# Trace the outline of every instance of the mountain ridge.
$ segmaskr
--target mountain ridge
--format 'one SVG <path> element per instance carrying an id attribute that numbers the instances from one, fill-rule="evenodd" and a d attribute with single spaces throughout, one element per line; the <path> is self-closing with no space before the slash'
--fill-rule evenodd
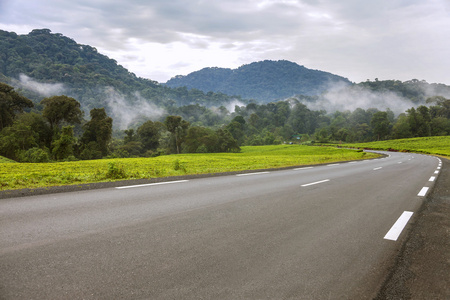
<path id="1" fill-rule="evenodd" d="M 243 65 L 238 68 L 234 69 L 214 67 L 204 68 L 186 75 L 177 75 L 166 82 L 165 85 L 173 88 L 186 86 L 189 89 L 195 88 L 205 92 L 221 92 L 230 95 L 239 95 L 247 99 L 253 99 L 263 102 L 270 102 L 276 100 L 285 99 L 299 94 L 309 96 L 319 95 L 326 91 L 330 86 L 335 84 L 348 85 L 352 84 L 347 78 L 324 71 L 309 69 L 301 65 L 285 60 L 265 60 Z"/>

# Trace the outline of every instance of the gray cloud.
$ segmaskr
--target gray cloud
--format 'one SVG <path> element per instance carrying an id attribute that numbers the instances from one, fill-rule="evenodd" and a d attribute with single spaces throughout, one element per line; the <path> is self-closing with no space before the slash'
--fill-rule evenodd
<path id="1" fill-rule="evenodd" d="M 148 77 L 153 74 L 160 76 L 172 77 L 180 72 L 191 72 L 207 66 L 213 66 L 210 61 L 217 61 L 217 65 L 227 63 L 229 67 L 264 59 L 287 59 L 309 67 L 339 74 L 357 82 L 370 78 L 409 80 L 413 78 L 450 84 L 448 52 L 450 31 L 450 9 L 448 0 L 386 0 L 374 1 L 344 0 L 340 1 L 324 0 L 222 0 L 218 1 L 154 0 L 149 1 L 135 0 L 100 0 L 96 1 L 80 0 L 68 1 L 46 0 L 37 1 L 17 0 L 1 0 L 0 28 L 24 34 L 35 28 L 47 28 L 73 38 L 79 43 L 91 45 L 110 56 L 139 76 Z M 171 63 L 162 64 L 157 50 L 166 47 L 173 56 Z M 189 60 L 193 52 L 186 51 L 186 47 L 211 58 L 203 60 Z M 170 66 L 182 61 L 190 64 L 182 70 L 170 69 Z M 140 57 L 141 64 L 135 63 L 133 57 Z M 226 62 L 222 58 L 228 53 L 230 57 Z"/>

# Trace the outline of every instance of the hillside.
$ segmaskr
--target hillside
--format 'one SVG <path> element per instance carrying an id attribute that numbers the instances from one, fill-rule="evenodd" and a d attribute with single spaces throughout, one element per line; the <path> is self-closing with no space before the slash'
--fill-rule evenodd
<path id="1" fill-rule="evenodd" d="M 395 113 L 400 113 L 413 106 L 423 105 L 428 97 L 439 96 L 450 98 L 450 87 L 442 84 L 430 84 L 424 81 L 414 80 L 403 82 L 397 80 L 371 81 L 354 84 L 345 78 L 322 71 L 312 70 L 288 61 L 267 61 L 255 62 L 236 69 L 216 68 L 206 68 L 192 73 L 186 76 L 176 76 L 164 84 L 138 77 L 120 65 L 114 60 L 100 53 L 92 46 L 79 44 L 74 40 L 59 33 L 53 33 L 48 29 L 35 29 L 28 34 L 22 35 L 0 30 L 0 82 L 11 85 L 21 94 L 37 104 L 45 97 L 64 94 L 78 100 L 86 114 L 93 108 L 105 107 L 109 115 L 113 117 L 115 126 L 124 128 L 143 119 L 159 120 L 169 114 L 181 114 L 180 107 L 192 104 L 203 108 L 194 107 L 198 114 L 204 114 L 204 108 L 225 106 L 230 112 L 234 110 L 236 104 L 244 106 L 254 99 L 261 103 L 265 103 L 292 97 L 305 104 L 311 109 L 331 112 L 365 108 L 392 109 Z"/>
<path id="2" fill-rule="evenodd" d="M 211 91 L 216 92 L 221 92 L 230 95 L 239 95 L 247 99 L 254 99 L 260 102 L 270 102 L 275 100 L 284 99 L 297 95 L 306 95 L 308 96 L 319 95 L 328 90 L 332 86 L 337 84 L 350 85 L 351 83 L 348 79 L 329 73 L 317 70 L 313 70 L 285 60 L 275 61 L 269 61 L 267 60 L 244 65 L 236 69 L 216 68 L 206 68 L 189 74 L 185 76 L 177 76 L 169 80 L 166 85 L 173 88 L 186 86 L 189 89 L 195 88 L 207 92 Z"/>
<path id="3" fill-rule="evenodd" d="M 122 114 L 134 116 L 138 113 L 146 113 L 156 117 L 164 111 L 168 111 L 173 107 L 191 104 L 199 104 L 205 106 L 217 106 L 224 105 L 237 99 L 220 93 L 206 93 L 193 89 L 189 91 L 185 88 L 170 88 L 151 80 L 138 77 L 120 65 L 114 60 L 100 53 L 92 46 L 79 44 L 74 40 L 59 33 L 53 33 L 48 29 L 36 29 L 25 35 L 0 30 L 0 81 L 14 86 L 21 94 L 38 103 L 45 97 L 64 94 L 75 98 L 82 104 L 82 108 L 87 111 L 95 107 L 105 107 L 112 116 L 116 115 L 119 122 Z"/>

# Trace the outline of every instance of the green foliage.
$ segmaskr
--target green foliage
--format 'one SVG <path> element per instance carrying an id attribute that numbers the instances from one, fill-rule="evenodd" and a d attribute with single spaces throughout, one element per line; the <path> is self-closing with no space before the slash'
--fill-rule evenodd
<path id="1" fill-rule="evenodd" d="M 185 140 L 184 145 L 184 152 L 191 153 L 206 153 L 229 152 L 238 152 L 240 149 L 236 141 L 229 132 L 225 129 L 219 129 L 215 131 L 211 129 L 197 126 L 189 127 Z"/>
<path id="2" fill-rule="evenodd" d="M 108 143 L 110 142 L 112 135 L 112 118 L 107 116 L 104 108 L 98 109 L 95 108 L 90 111 L 91 120 L 83 126 L 84 131 L 80 141 L 81 141 L 83 152 L 86 151 L 82 156 L 89 159 L 95 157 L 90 157 L 90 155 L 97 156 L 99 151 L 101 156 L 106 156 L 108 153 Z"/>
<path id="3" fill-rule="evenodd" d="M 164 127 L 163 123 L 157 122 L 153 122 L 149 120 L 143 124 L 137 129 L 137 133 L 139 141 L 141 142 L 142 146 L 144 152 L 150 150 L 155 150 L 159 147 L 160 132 Z"/>
<path id="4" fill-rule="evenodd" d="M 109 162 L 108 165 L 108 169 L 106 173 L 106 178 L 109 179 L 117 180 L 118 179 L 123 179 L 127 177 L 127 175 L 125 169 L 123 165 L 117 165 L 113 162 Z"/>
<path id="5" fill-rule="evenodd" d="M 167 116 L 164 123 L 165 124 L 167 129 L 172 135 L 175 144 L 176 150 L 176 151 L 179 155 L 181 145 L 183 142 L 190 124 L 187 121 L 183 120 L 181 116 Z"/>
<path id="6" fill-rule="evenodd" d="M 81 118 L 83 113 L 80 108 L 80 103 L 73 98 L 63 95 L 59 96 L 53 96 L 48 98 L 44 98 L 40 103 L 45 106 L 42 113 L 43 117 L 47 119 L 52 129 L 56 127 L 57 128 L 62 121 L 71 124 L 77 124 L 81 123 Z"/>
<path id="7" fill-rule="evenodd" d="M 0 157 L 0 163 L 16 163 L 16 161 L 14 161 L 5 157 L 1 156 Z"/>
<path id="8" fill-rule="evenodd" d="M 3 129 L 0 133 L 0 153 L 4 156 L 13 160 L 18 160 L 18 152 L 26 150 L 33 147 L 37 146 L 36 139 L 36 135 L 31 129 L 31 127 L 21 123 L 14 123 L 13 126 L 7 127 Z"/>
<path id="9" fill-rule="evenodd" d="M 73 150 L 74 142 L 75 142 L 73 130 L 73 126 L 67 126 L 63 127 L 62 132 L 60 138 L 52 143 L 52 153 L 53 157 L 57 160 L 64 160 L 68 158 L 74 154 Z"/>
<path id="10" fill-rule="evenodd" d="M 173 169 L 176 171 L 183 171 L 185 173 L 187 172 L 186 169 L 185 165 L 178 160 L 180 159 L 176 159 L 173 163 Z"/>
<path id="11" fill-rule="evenodd" d="M 50 161 L 48 150 L 44 150 L 40 148 L 36 147 L 34 147 L 27 150 L 23 150 L 18 152 L 18 158 L 20 162 L 27 163 L 45 163 Z"/>
<path id="12" fill-rule="evenodd" d="M 34 107 L 32 101 L 14 91 L 14 88 L 6 84 L 0 82 L 0 131 L 5 127 L 12 125 L 17 113 L 22 112 L 26 108 Z"/>
<path id="13" fill-rule="evenodd" d="M 374 134 L 376 135 L 378 140 L 382 140 L 386 138 L 389 134 L 391 125 L 389 121 L 387 112 L 376 112 L 373 116 L 371 121 L 371 125 L 373 129 Z"/>

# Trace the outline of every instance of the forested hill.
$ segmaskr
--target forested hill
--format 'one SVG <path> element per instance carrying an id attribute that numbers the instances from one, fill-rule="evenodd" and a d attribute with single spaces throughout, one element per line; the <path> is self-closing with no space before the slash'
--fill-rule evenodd
<path id="1" fill-rule="evenodd" d="M 131 105 L 144 102 L 156 105 L 163 108 L 191 104 L 200 104 L 206 106 L 220 106 L 225 102 L 233 100 L 230 96 L 214 93 L 204 93 L 198 90 L 188 90 L 184 88 L 170 88 L 151 80 L 138 77 L 120 65 L 114 60 L 100 53 L 92 46 L 79 44 L 74 40 L 59 33 L 53 33 L 48 29 L 36 29 L 25 35 L 0 30 L 0 81 L 15 86 L 23 95 L 38 103 L 42 98 L 62 93 L 74 97 L 87 109 L 106 106 L 107 110 L 111 101 L 119 102 Z"/>
<path id="2" fill-rule="evenodd" d="M 286 60 L 274 61 L 267 60 L 244 65 L 236 69 L 216 68 L 207 68 L 191 73 L 186 76 L 177 76 L 169 80 L 166 85 L 170 87 L 180 87 L 185 86 L 189 89 L 193 88 L 201 90 L 205 92 L 211 91 L 216 92 L 221 92 L 230 95 L 238 95 L 248 99 L 255 99 L 261 102 L 270 102 L 275 100 L 284 99 L 300 94 L 310 96 L 321 94 L 336 84 L 347 85 L 352 84 L 348 79 L 330 73 L 317 70 L 313 70 Z"/>

